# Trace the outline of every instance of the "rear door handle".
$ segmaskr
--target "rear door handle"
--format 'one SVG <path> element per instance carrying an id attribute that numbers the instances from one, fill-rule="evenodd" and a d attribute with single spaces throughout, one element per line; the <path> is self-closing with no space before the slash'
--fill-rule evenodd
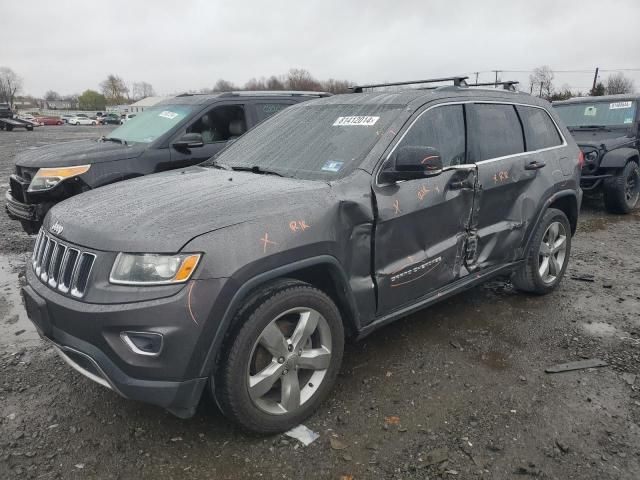
<path id="1" fill-rule="evenodd" d="M 468 179 L 464 179 L 466 180 L 458 181 L 454 181 L 449 183 L 449 189 L 451 190 L 466 189 L 473 189 L 474 187 L 474 182 Z"/>
<path id="2" fill-rule="evenodd" d="M 529 162 L 525 165 L 525 170 L 535 170 L 540 169 L 546 166 L 546 163 L 541 161 L 534 160 Z"/>

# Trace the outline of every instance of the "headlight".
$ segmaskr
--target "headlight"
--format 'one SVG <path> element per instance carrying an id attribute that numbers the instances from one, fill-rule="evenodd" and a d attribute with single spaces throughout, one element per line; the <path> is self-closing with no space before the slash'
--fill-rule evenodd
<path id="1" fill-rule="evenodd" d="M 63 180 L 80 175 L 88 171 L 91 165 L 83 165 L 81 166 L 77 166 L 54 168 L 41 168 L 39 169 L 29 185 L 28 192 L 41 191 L 50 189 L 56 186 Z"/>
<path id="2" fill-rule="evenodd" d="M 599 156 L 597 151 L 590 151 L 592 152 L 588 152 L 585 156 L 586 161 L 592 163 L 596 161 L 597 161 L 598 157 Z"/>
<path id="3" fill-rule="evenodd" d="M 136 285 L 160 285 L 187 282 L 198 265 L 201 254 L 177 254 L 173 255 L 151 254 L 137 254 L 119 253 L 115 261 L 110 276 L 110 282 L 115 284 Z"/>

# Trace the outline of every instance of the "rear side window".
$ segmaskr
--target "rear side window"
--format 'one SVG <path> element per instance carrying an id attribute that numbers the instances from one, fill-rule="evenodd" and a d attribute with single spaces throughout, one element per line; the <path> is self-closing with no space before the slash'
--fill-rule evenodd
<path id="1" fill-rule="evenodd" d="M 468 110 L 469 148 L 470 160 L 475 162 L 524 152 L 524 139 L 521 125 L 513 105 L 497 104 L 472 104 Z"/>
<path id="2" fill-rule="evenodd" d="M 401 142 L 399 146 L 421 146 L 432 147 L 439 151 L 443 162 L 444 166 L 464 164 L 465 160 L 466 147 L 465 134 L 464 113 L 462 105 L 451 105 L 433 108 L 418 118 Z"/>
<path id="3" fill-rule="evenodd" d="M 555 125 L 547 112 L 540 108 L 516 106 L 521 119 L 525 134 L 526 146 L 527 151 L 532 151 L 557 146 L 562 144 L 562 139 Z"/>
<path id="4" fill-rule="evenodd" d="M 259 103 L 255 105 L 257 118 L 258 123 L 263 121 L 278 112 L 292 105 L 288 103 Z"/>

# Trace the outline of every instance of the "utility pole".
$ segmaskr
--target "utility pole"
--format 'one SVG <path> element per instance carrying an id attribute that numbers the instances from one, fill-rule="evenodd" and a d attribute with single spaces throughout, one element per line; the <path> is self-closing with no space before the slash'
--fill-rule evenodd
<path id="1" fill-rule="evenodd" d="M 475 75 L 475 83 L 477 84 L 478 82 L 479 72 L 473 72 Z"/>
<path id="2" fill-rule="evenodd" d="M 495 74 L 495 83 L 494 87 L 497 88 L 498 84 L 498 73 L 503 71 L 497 70 L 493 70 L 493 71 Z"/>
<path id="3" fill-rule="evenodd" d="M 595 92 L 596 88 L 597 81 L 599 69 L 599 67 L 596 67 L 594 76 L 592 89 L 591 93 Z"/>

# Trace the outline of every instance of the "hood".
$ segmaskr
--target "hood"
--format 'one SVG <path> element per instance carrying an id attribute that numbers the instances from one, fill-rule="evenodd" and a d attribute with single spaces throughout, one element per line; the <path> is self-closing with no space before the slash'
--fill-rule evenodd
<path id="1" fill-rule="evenodd" d="M 627 130 L 614 130 L 610 131 L 598 130 L 588 130 L 584 131 L 576 130 L 570 131 L 577 144 L 581 147 L 592 147 L 599 148 L 603 144 L 607 150 L 618 148 L 624 145 L 633 143 L 635 140 L 627 136 Z"/>
<path id="2" fill-rule="evenodd" d="M 27 150 L 14 157 L 16 166 L 37 168 L 52 167 L 60 167 L 89 164 L 134 158 L 140 155 L 146 148 L 145 144 L 129 146 L 113 142 L 104 142 L 97 140 L 88 139 L 49 145 Z"/>
<path id="3" fill-rule="evenodd" d="M 197 167 L 185 170 L 171 171 L 118 183 L 77 195 L 53 207 L 45 221 L 45 229 L 57 223 L 63 227 L 61 238 L 73 243 L 98 250 L 123 252 L 173 253 L 178 251 L 195 236 L 245 222 L 268 222 L 270 217 L 282 217 L 306 207 L 312 209 L 325 208 L 332 188 L 324 182 L 291 179 L 274 176 Z"/>

